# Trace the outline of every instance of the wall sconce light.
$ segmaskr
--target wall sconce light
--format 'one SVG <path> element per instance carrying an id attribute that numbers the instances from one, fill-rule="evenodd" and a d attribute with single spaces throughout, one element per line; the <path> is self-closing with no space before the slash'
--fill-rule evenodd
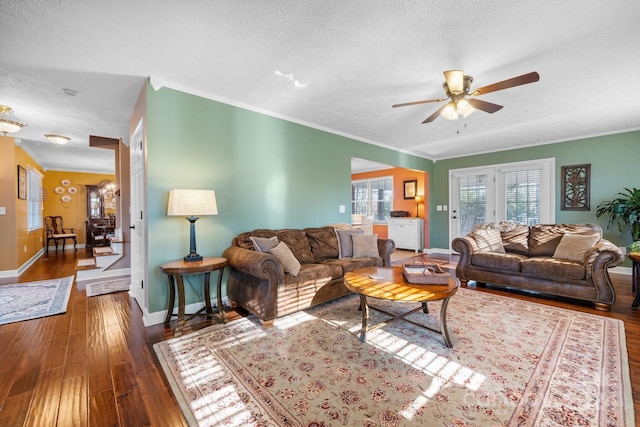
<path id="1" fill-rule="evenodd" d="M 169 194 L 167 216 L 185 216 L 190 223 L 190 253 L 183 258 L 185 262 L 201 261 L 204 258 L 196 252 L 195 220 L 198 220 L 200 215 L 218 215 L 217 206 L 214 190 L 182 189 L 172 189 Z"/>

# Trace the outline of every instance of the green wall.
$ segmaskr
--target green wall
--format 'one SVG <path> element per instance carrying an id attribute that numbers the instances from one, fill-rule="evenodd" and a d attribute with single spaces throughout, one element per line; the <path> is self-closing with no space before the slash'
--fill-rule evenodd
<path id="1" fill-rule="evenodd" d="M 429 172 L 434 165 L 431 161 L 369 144 L 167 88 L 156 91 L 147 85 L 147 200 L 149 279 L 149 312 L 165 311 L 167 303 L 167 279 L 159 272 L 159 264 L 181 258 L 189 252 L 189 225 L 185 218 L 166 216 L 168 193 L 173 188 L 199 188 L 215 190 L 219 215 L 201 218 L 196 222 L 197 250 L 202 256 L 220 256 L 236 234 L 258 228 L 301 228 L 350 221 L 351 184 L 351 156 Z M 200 274 L 186 283 L 187 303 L 201 301 L 202 287 Z M 345 205 L 346 213 L 339 214 L 339 205 Z"/>
<path id="2" fill-rule="evenodd" d="M 434 206 L 448 204 L 449 170 L 463 168 L 545 158 L 555 158 L 556 194 L 556 202 L 555 219 L 556 223 L 599 223 L 602 227 L 606 238 L 619 246 L 625 246 L 631 243 L 631 238 L 628 232 L 619 233 L 616 224 L 608 228 L 606 218 L 596 218 L 595 212 L 597 205 L 603 201 L 612 199 L 625 188 L 640 187 L 640 179 L 637 171 L 640 158 L 640 131 L 636 131 L 604 136 L 526 148 L 439 161 L 435 163 L 431 179 L 431 230 L 431 248 L 449 248 L 449 212 L 436 212 Z M 568 211 L 560 210 L 559 196 L 560 198 L 561 166 L 591 163 L 591 180 L 590 211 Z"/>

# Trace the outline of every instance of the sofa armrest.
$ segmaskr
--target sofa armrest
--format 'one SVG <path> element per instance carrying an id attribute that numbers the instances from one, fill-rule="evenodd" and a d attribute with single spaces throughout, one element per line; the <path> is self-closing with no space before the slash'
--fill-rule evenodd
<path id="1" fill-rule="evenodd" d="M 468 266 L 471 265 L 471 261 L 473 253 L 477 250 L 477 246 L 472 238 L 465 236 L 455 238 L 452 242 L 452 249 L 460 254 L 458 262 L 456 268 L 456 276 L 459 278 L 466 278 L 465 271 Z"/>
<path id="2" fill-rule="evenodd" d="M 620 264 L 624 261 L 624 255 L 618 246 L 605 239 L 602 239 L 588 251 L 585 255 L 584 265 L 588 275 L 595 275 L 594 270 L 603 269 L 616 266 Z"/>
<path id="3" fill-rule="evenodd" d="M 391 259 L 390 255 L 395 251 L 395 242 L 390 239 L 378 238 L 377 242 L 379 255 L 383 260 L 383 266 L 391 266 Z"/>
<path id="4" fill-rule="evenodd" d="M 230 266 L 234 269 L 263 280 L 272 280 L 274 271 L 278 277 L 284 277 L 284 269 L 280 261 L 275 255 L 267 253 L 263 253 L 235 246 L 231 246 L 226 249 L 223 255 L 228 261 Z"/>

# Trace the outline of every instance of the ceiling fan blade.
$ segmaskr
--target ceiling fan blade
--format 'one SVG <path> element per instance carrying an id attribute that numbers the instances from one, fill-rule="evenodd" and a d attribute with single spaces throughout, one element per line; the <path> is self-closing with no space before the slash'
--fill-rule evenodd
<path id="1" fill-rule="evenodd" d="M 503 106 L 478 99 L 474 99 L 470 98 L 471 99 L 467 99 L 470 105 L 476 109 L 484 111 L 488 113 L 493 113 L 498 111 L 503 108 Z"/>
<path id="2" fill-rule="evenodd" d="M 434 99 L 418 101 L 411 102 L 392 105 L 392 108 L 421 104 L 435 102 L 441 102 L 447 99 L 445 98 L 441 98 L 437 99 Z"/>
<path id="3" fill-rule="evenodd" d="M 539 81 L 540 75 L 536 72 L 532 72 L 530 73 L 515 77 L 499 82 L 476 89 L 469 94 L 475 96 L 481 95 L 522 85 Z"/>
<path id="4" fill-rule="evenodd" d="M 448 104 L 445 104 L 437 110 L 430 116 L 421 123 L 424 124 L 429 123 L 431 122 L 437 118 L 439 116 L 446 106 Z"/>

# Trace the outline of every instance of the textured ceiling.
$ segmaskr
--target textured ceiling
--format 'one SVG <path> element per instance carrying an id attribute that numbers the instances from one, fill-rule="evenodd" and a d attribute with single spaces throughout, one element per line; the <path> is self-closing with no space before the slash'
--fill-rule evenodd
<path id="1" fill-rule="evenodd" d="M 75 0 L 45 2 L 38 0 L 3 0 L 0 30 L 0 104 L 10 105 L 18 118 L 29 125 L 13 136 L 47 169 L 113 171 L 113 154 L 108 150 L 87 147 L 89 134 L 128 140 L 128 119 L 147 76 L 155 86 L 168 86 L 379 145 L 394 148 L 434 160 L 640 129 L 640 96 L 634 82 L 640 66 L 640 3 L 636 0 L 591 0 L 473 1 L 429 0 L 392 2 L 381 0 L 353 1 L 262 0 L 244 1 L 145 1 L 113 0 L 106 2 Z M 441 117 L 429 124 L 420 123 L 441 105 L 435 103 L 392 109 L 391 104 L 442 97 L 443 70 L 460 69 L 474 77 L 473 89 L 536 70 L 541 81 L 479 97 L 505 107 L 492 115 L 479 111 L 465 120 L 449 121 Z M 73 140 L 63 148 L 43 141 L 45 132 L 69 135 Z"/>

